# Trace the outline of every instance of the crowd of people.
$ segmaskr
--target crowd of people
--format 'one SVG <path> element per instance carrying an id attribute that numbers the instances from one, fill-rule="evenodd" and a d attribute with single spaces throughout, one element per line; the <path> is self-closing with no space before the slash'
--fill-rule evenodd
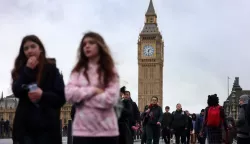
<path id="1" fill-rule="evenodd" d="M 237 130 L 237 140 L 239 144 L 245 144 L 249 143 L 249 133 L 250 107 L 248 104 L 249 96 L 245 95 L 240 97 L 240 105 L 239 116 L 236 124 L 228 124 L 223 108 L 219 104 L 219 100 L 216 94 L 208 97 L 207 107 L 201 110 L 201 114 L 196 118 L 195 114 L 190 115 L 188 111 L 183 110 L 181 104 L 176 104 L 176 110 L 169 114 L 169 107 L 165 107 L 165 114 L 162 109 L 158 104 L 158 98 L 153 96 L 149 105 L 145 107 L 145 111 L 140 114 L 137 105 L 131 98 L 130 92 L 124 87 L 120 88 L 119 75 L 116 68 L 108 46 L 103 38 L 100 34 L 93 32 L 87 32 L 81 39 L 77 53 L 78 53 L 77 61 L 72 70 L 68 83 L 65 85 L 62 77 L 55 63 L 52 63 L 46 56 L 46 50 L 40 39 L 34 35 L 28 35 L 23 38 L 20 47 L 19 52 L 15 60 L 13 69 L 11 73 L 12 79 L 12 90 L 14 94 L 19 100 L 15 115 L 12 134 L 13 144 L 62 144 L 61 128 L 60 123 L 60 110 L 66 101 L 73 104 L 72 118 L 73 122 L 72 126 L 73 144 L 132 144 L 134 132 L 142 128 L 142 143 L 151 144 L 159 144 L 160 135 L 162 129 L 162 136 L 166 143 L 170 143 L 173 134 L 177 144 L 182 143 L 196 142 L 196 137 L 201 144 L 207 139 L 210 144 L 221 144 L 223 141 L 228 142 L 228 131 L 236 126 Z M 226 138 L 222 135 L 225 130 Z"/>

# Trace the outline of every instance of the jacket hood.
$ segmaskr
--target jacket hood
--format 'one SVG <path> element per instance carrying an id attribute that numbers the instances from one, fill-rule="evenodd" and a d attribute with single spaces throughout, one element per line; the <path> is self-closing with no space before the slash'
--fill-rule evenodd
<path id="1" fill-rule="evenodd" d="M 250 98 L 248 95 L 242 95 L 241 97 L 240 95 L 240 100 L 244 101 L 243 102 L 243 104 L 248 104 L 248 102 Z"/>

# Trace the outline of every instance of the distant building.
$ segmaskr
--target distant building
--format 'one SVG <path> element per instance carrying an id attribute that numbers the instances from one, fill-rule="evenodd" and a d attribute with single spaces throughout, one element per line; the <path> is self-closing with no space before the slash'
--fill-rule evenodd
<path id="1" fill-rule="evenodd" d="M 0 119 L 8 120 L 10 121 L 10 125 L 14 124 L 13 123 L 14 118 L 15 114 L 15 110 L 18 104 L 18 99 L 16 98 L 12 95 L 8 96 L 4 98 L 3 99 L 3 94 L 0 100 Z"/>
<path id="2" fill-rule="evenodd" d="M 18 104 L 18 100 L 20 99 L 14 97 L 14 95 L 12 95 L 5 97 L 6 98 L 1 97 L 0 102 L 0 119 L 9 120 L 11 126 L 13 123 L 14 118 L 15 114 L 15 111 Z M 68 124 L 68 120 L 72 119 L 71 118 L 70 114 L 71 110 L 71 104 L 67 103 L 61 108 L 61 113 L 60 118 L 62 121 L 62 126 L 64 126 Z"/>
<path id="3" fill-rule="evenodd" d="M 231 116 L 236 120 L 237 120 L 239 111 L 239 97 L 244 94 L 250 95 L 250 90 L 243 90 L 240 85 L 239 82 L 239 77 L 235 77 L 235 78 L 232 89 L 231 93 L 230 93 L 223 105 L 224 109 L 225 109 L 225 113 L 227 116 Z"/>

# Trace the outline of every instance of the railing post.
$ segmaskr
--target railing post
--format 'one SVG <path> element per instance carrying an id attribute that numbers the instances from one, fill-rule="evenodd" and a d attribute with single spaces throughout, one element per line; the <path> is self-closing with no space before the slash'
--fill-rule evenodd
<path id="1" fill-rule="evenodd" d="M 68 120 L 68 131 L 67 144 L 72 144 L 73 143 L 72 136 L 72 120 Z"/>

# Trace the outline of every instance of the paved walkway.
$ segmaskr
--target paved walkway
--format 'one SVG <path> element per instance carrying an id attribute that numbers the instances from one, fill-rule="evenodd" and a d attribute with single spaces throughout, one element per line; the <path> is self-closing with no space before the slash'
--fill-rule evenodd
<path id="1" fill-rule="evenodd" d="M 10 139 L 0 139 L 0 144 L 12 144 L 12 140 Z M 62 140 L 63 140 L 63 144 L 67 144 L 67 137 L 63 137 Z M 134 144 L 141 144 L 141 142 L 139 141 L 135 141 Z M 160 144 L 164 144 L 163 140 L 160 140 Z M 235 142 L 232 144 L 236 144 L 236 140 Z M 174 144 L 173 142 L 172 144 Z"/>
<path id="2" fill-rule="evenodd" d="M 13 144 L 12 139 L 0 139 L 0 144 L 12 144 L 12 142 Z M 63 137 L 62 140 L 63 144 L 67 144 L 67 137 Z"/>

